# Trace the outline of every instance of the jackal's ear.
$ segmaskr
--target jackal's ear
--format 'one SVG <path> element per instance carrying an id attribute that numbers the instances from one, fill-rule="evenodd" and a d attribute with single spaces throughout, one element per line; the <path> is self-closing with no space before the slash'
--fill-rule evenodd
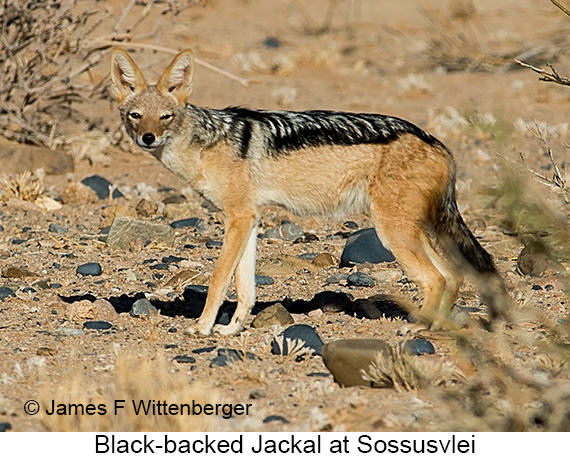
<path id="1" fill-rule="evenodd" d="M 124 51 L 120 49 L 116 49 L 112 52 L 111 61 L 111 74 L 112 90 L 113 94 L 120 103 L 131 93 L 140 92 L 146 88 L 146 84 L 143 75 L 131 57 Z"/>
<path id="2" fill-rule="evenodd" d="M 193 83 L 194 61 L 193 52 L 189 49 L 179 53 L 173 60 L 160 79 L 157 85 L 158 90 L 162 93 L 170 93 L 176 97 L 181 104 L 184 104 L 191 93 Z"/>

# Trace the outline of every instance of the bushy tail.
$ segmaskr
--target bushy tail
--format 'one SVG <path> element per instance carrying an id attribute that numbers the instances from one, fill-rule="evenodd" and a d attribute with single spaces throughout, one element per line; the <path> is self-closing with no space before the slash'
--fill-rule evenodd
<path id="1" fill-rule="evenodd" d="M 492 257 L 481 245 L 465 223 L 457 207 L 455 196 L 455 183 L 452 179 L 444 198 L 440 201 L 438 218 L 434 223 L 438 240 L 443 241 L 444 247 L 457 263 L 458 267 L 466 274 L 472 277 L 477 284 L 483 302 L 489 307 L 492 318 L 499 317 L 506 319 L 510 301 L 504 282 L 496 267 Z"/>

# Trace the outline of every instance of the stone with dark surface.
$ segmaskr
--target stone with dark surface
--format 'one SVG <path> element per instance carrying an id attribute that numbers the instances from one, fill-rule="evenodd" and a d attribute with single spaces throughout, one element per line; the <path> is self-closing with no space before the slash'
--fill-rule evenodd
<path id="1" fill-rule="evenodd" d="M 2 301 L 6 299 L 7 297 L 11 296 L 15 296 L 15 291 L 8 287 L 0 287 L 0 301 Z"/>
<path id="2" fill-rule="evenodd" d="M 351 274 L 347 277 L 347 281 L 348 285 L 352 286 L 361 287 L 371 287 L 375 286 L 375 282 L 373 278 L 366 274 L 362 272 L 356 272 Z"/>
<path id="3" fill-rule="evenodd" d="M 404 342 L 402 346 L 402 350 L 412 355 L 435 354 L 435 349 L 433 345 L 429 340 L 423 339 L 412 339 Z"/>
<path id="4" fill-rule="evenodd" d="M 193 357 L 188 355 L 181 355 L 174 357 L 173 360 L 178 363 L 195 363 L 196 361 L 197 360 Z"/>
<path id="5" fill-rule="evenodd" d="M 100 264 L 95 262 L 88 262 L 90 263 L 83 264 L 77 267 L 76 272 L 78 274 L 82 276 L 98 276 L 102 274 L 102 268 Z"/>
<path id="6" fill-rule="evenodd" d="M 238 350 L 227 348 L 220 348 L 216 357 L 211 360 L 210 366 L 218 366 L 222 367 L 227 366 L 237 361 L 242 361 L 246 359 L 253 360 L 261 360 L 258 356 L 250 352 L 245 352 Z"/>
<path id="7" fill-rule="evenodd" d="M 128 249 L 132 243 L 139 239 L 142 243 L 154 242 L 160 245 L 171 246 L 174 244 L 175 233 L 173 228 L 168 225 L 160 223 L 147 221 L 143 221 L 130 217 L 116 217 L 111 225 L 107 239 L 107 245 L 114 249 Z"/>
<path id="8" fill-rule="evenodd" d="M 104 200 L 108 199 L 110 194 L 110 188 L 112 187 L 112 183 L 106 179 L 102 177 L 97 175 L 93 175 L 82 180 L 81 183 L 95 191 L 99 199 Z M 112 196 L 113 199 L 124 197 L 124 196 L 118 189 L 114 189 Z"/>
<path id="9" fill-rule="evenodd" d="M 328 370 L 333 374 L 335 380 L 341 387 L 364 386 L 380 387 L 369 381 L 364 380 L 361 374 L 361 370 L 368 371 L 372 363 L 374 363 L 379 353 L 391 356 L 391 348 L 385 341 L 378 339 L 356 339 L 352 340 L 338 340 L 328 343 L 323 347 L 322 354 L 323 361 Z"/>
<path id="10" fill-rule="evenodd" d="M 107 330 L 111 328 L 112 326 L 113 325 L 105 321 L 88 321 L 83 324 L 84 328 L 101 331 L 102 330 Z"/>
<path id="11" fill-rule="evenodd" d="M 340 260 L 340 267 L 349 267 L 355 264 L 362 263 L 372 263 L 391 262 L 395 260 L 391 252 L 383 246 L 378 237 L 374 228 L 367 228 L 352 233 L 348 238 Z"/>
<path id="12" fill-rule="evenodd" d="M 282 343 L 283 355 L 288 355 L 289 351 L 287 340 L 300 340 L 303 342 L 303 346 L 307 348 L 312 349 L 314 354 L 320 355 L 323 347 L 324 343 L 314 328 L 305 324 L 296 324 L 285 329 L 283 333 L 277 337 Z M 281 355 L 281 349 L 276 339 L 273 339 L 271 346 L 271 350 L 272 354 Z"/>

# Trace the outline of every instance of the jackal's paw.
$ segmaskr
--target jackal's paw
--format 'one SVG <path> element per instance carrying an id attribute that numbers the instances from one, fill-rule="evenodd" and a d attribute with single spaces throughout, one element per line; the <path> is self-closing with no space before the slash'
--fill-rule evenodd
<path id="1" fill-rule="evenodd" d="M 417 336 L 421 333 L 429 330 L 429 325 L 425 323 L 405 323 L 396 331 L 397 335 L 400 336 L 412 337 Z"/>
<path id="2" fill-rule="evenodd" d="M 214 332 L 224 336 L 230 336 L 239 334 L 243 328 L 240 324 L 236 323 L 231 323 L 227 325 L 221 325 L 219 324 L 214 326 L 213 330 Z"/>
<path id="3" fill-rule="evenodd" d="M 209 336 L 211 333 L 211 329 L 206 329 L 201 326 L 197 323 L 187 328 L 184 332 L 185 335 L 188 335 L 194 337 L 202 337 Z"/>

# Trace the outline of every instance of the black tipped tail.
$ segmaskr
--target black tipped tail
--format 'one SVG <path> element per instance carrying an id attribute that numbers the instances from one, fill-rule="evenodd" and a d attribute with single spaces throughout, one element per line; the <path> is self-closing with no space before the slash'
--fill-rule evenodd
<path id="1" fill-rule="evenodd" d="M 436 223 L 436 231 L 438 238 L 446 240 L 445 244 L 447 249 L 456 260 L 461 270 L 473 277 L 479 289 L 482 300 L 490 308 L 491 318 L 499 317 L 506 318 L 510 300 L 504 282 L 495 265 L 493 258 L 481 245 L 465 223 L 457 207 L 455 196 L 455 183 L 451 182 L 447 194 L 441 204 L 440 218 Z"/>

